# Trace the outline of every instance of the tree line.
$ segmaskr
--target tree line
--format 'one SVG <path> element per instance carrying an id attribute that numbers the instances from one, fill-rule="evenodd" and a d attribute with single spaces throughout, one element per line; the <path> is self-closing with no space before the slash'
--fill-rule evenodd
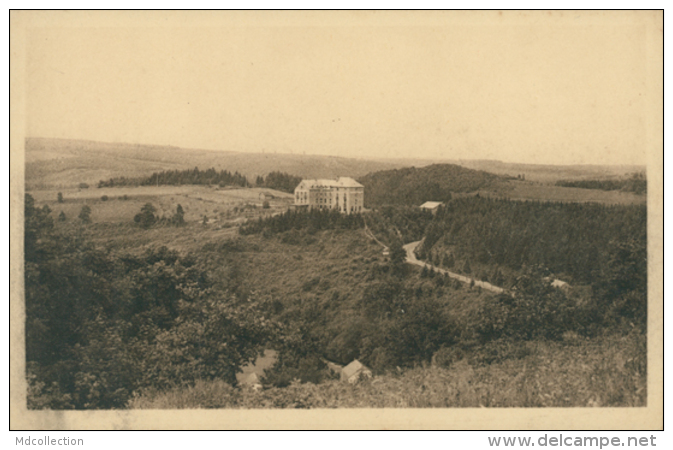
<path id="1" fill-rule="evenodd" d="M 646 273 L 647 212 L 645 205 L 615 206 L 595 204 L 518 201 L 471 197 L 453 200 L 442 207 L 426 228 L 424 242 L 419 251 L 423 254 L 442 249 L 475 263 L 504 266 L 517 270 L 527 266 L 543 266 L 553 273 L 567 278 L 571 283 L 590 284 L 601 274 L 601 270 L 621 245 L 629 244 L 643 257 L 638 272 Z"/>
<path id="2" fill-rule="evenodd" d="M 232 172 L 225 170 L 218 171 L 213 168 L 203 171 L 196 168 L 192 169 L 163 171 L 154 173 L 147 177 L 114 177 L 107 180 L 100 180 L 98 184 L 99 188 L 109 187 L 130 186 L 185 185 L 216 185 L 222 187 L 229 186 L 252 187 L 246 177 L 238 172 Z M 295 188 L 302 181 L 301 177 L 278 171 L 274 171 L 264 176 L 256 176 L 255 187 L 264 187 L 290 193 L 293 193 Z"/>
<path id="3" fill-rule="evenodd" d="M 303 179 L 301 177 L 278 171 L 273 171 L 266 175 L 266 177 L 258 176 L 254 184 L 258 187 L 265 187 L 293 194 L 295 189 Z"/>
<path id="4" fill-rule="evenodd" d="M 314 209 L 310 210 L 289 210 L 281 214 L 269 217 L 261 217 L 256 220 L 247 222 L 239 228 L 239 233 L 243 235 L 258 234 L 262 233 L 267 234 L 277 234 L 292 230 L 307 230 L 312 233 L 319 230 L 336 229 L 357 229 L 363 227 L 363 217 L 359 214 L 343 214 L 335 210 L 323 210 Z"/>
<path id="5" fill-rule="evenodd" d="M 238 172 L 232 173 L 226 170 L 217 171 L 214 167 L 203 171 L 195 167 L 194 169 L 162 171 L 156 172 L 147 177 L 115 177 L 108 180 L 101 180 L 98 185 L 99 188 L 107 187 L 130 186 L 184 185 L 219 185 L 220 187 L 233 186 L 248 187 L 250 185 L 246 177 Z"/>
<path id="6" fill-rule="evenodd" d="M 561 180 L 556 182 L 556 186 L 590 189 L 595 189 L 609 191 L 617 190 L 625 192 L 632 192 L 639 195 L 646 194 L 647 192 L 647 181 L 644 173 L 635 173 L 630 177 L 621 179 L 593 180 Z"/>

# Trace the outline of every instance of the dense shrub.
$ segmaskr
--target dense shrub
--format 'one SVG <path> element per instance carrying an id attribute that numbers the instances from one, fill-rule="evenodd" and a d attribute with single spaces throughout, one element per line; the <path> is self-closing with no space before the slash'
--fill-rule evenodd
<path id="1" fill-rule="evenodd" d="M 632 192 L 639 195 L 646 194 L 647 192 L 647 181 L 644 173 L 634 173 L 631 177 L 619 179 L 593 180 L 561 180 L 555 183 L 557 186 L 581 188 L 588 189 L 596 189 L 609 191 L 616 190 L 620 190 L 626 192 Z"/>
<path id="2" fill-rule="evenodd" d="M 36 207 L 33 198 L 27 195 L 25 205 L 25 253 L 26 363 L 29 386 L 28 403 L 30 408 L 85 409 L 124 407 L 135 391 L 154 388 L 161 389 L 192 384 L 197 380 L 220 379 L 235 384 L 235 374 L 241 366 L 256 356 L 261 348 L 275 333 L 274 324 L 265 319 L 259 303 L 252 297 L 241 300 L 222 291 L 214 292 L 208 270 L 197 263 L 195 258 L 165 248 L 151 249 L 141 256 L 121 255 L 97 249 L 78 237 L 72 238 L 55 233 L 48 211 Z"/>
<path id="3" fill-rule="evenodd" d="M 246 177 L 237 172 L 233 173 L 225 170 L 216 171 L 213 167 L 202 172 L 198 167 L 191 170 L 172 170 L 153 173 L 151 176 L 135 178 L 119 177 L 99 181 L 98 187 L 135 186 L 179 185 L 206 185 L 235 186 L 245 187 L 249 185 Z"/>
<path id="4" fill-rule="evenodd" d="M 265 187 L 282 191 L 284 192 L 293 193 L 298 184 L 302 181 L 302 177 L 291 175 L 283 172 L 275 171 L 270 173 L 265 177 L 258 176 L 255 184 L 259 187 Z"/>
<path id="5" fill-rule="evenodd" d="M 321 210 L 316 209 L 305 211 L 294 211 L 290 210 L 278 215 L 270 217 L 261 217 L 255 221 L 249 221 L 238 229 L 241 235 L 259 234 L 267 231 L 272 234 L 283 233 L 292 230 L 306 230 L 314 234 L 316 230 L 337 229 L 355 229 L 363 227 L 363 220 L 361 214 L 342 214 L 335 210 Z"/>

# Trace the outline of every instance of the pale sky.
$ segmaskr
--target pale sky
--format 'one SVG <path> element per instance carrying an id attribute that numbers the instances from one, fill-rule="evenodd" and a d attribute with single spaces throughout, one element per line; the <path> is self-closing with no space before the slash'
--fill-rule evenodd
<path id="1" fill-rule="evenodd" d="M 28 136 L 84 139 L 234 151 L 320 154 L 367 158 L 400 157 L 462 159 L 494 159 L 512 162 L 559 164 L 646 164 L 648 120 L 660 113 L 652 108 L 652 89 L 648 90 L 647 30 L 640 17 L 614 15 L 588 20 L 584 17 L 559 19 L 536 13 L 523 20 L 502 20 L 494 12 L 485 20 L 457 20 L 455 16 L 420 23 L 361 21 L 350 25 L 272 26 L 267 22 L 236 26 L 208 22 L 207 26 L 181 26 L 173 20 L 166 26 L 139 26 L 137 20 L 128 26 L 32 27 L 26 36 L 26 131 Z"/>

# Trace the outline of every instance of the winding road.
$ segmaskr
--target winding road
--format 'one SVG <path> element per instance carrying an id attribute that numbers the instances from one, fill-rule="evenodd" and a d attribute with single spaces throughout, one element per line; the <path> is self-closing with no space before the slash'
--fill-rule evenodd
<path id="1" fill-rule="evenodd" d="M 474 281 L 474 285 L 498 294 L 505 293 L 505 289 L 480 280 L 474 279 L 440 268 L 424 262 L 417 259 L 414 251 L 424 240 L 412 242 L 403 246 L 406 252 L 406 262 L 415 265 L 432 269 L 436 272 L 446 274 L 450 277 L 458 280 L 464 283 L 470 284 Z M 376 237 L 368 227 L 365 218 L 364 227 L 364 235 L 373 239 L 387 251 L 388 247 L 379 240 Z"/>
<path id="2" fill-rule="evenodd" d="M 428 269 L 432 269 L 436 272 L 446 274 L 450 277 L 469 284 L 474 280 L 474 285 L 498 294 L 506 292 L 503 288 L 491 284 L 487 282 L 474 279 L 431 265 L 417 259 L 414 251 L 423 241 L 418 241 L 412 242 L 403 246 L 406 252 L 406 262 L 412 264 L 422 267 L 427 267 Z"/>

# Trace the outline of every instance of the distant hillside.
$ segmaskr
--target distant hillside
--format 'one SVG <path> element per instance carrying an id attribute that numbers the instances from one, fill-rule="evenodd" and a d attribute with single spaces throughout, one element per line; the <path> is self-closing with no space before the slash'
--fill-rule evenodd
<path id="1" fill-rule="evenodd" d="M 380 161 L 407 167 L 413 166 L 422 167 L 432 164 L 455 164 L 466 168 L 485 171 L 493 174 L 514 177 L 521 176 L 530 181 L 553 183 L 560 180 L 573 180 L 606 179 L 627 176 L 636 172 L 644 172 L 647 167 L 636 165 L 551 165 L 503 162 L 496 160 L 480 160 L 446 159 L 436 160 L 412 158 L 398 158 L 394 159 L 388 158 Z"/>
<path id="2" fill-rule="evenodd" d="M 306 178 L 330 178 L 340 176 L 360 177 L 370 172 L 403 167 L 403 162 L 374 161 L 330 156 L 263 153 L 247 153 L 179 148 L 171 146 L 158 146 L 73 140 L 37 138 L 27 138 L 25 152 L 26 169 L 25 173 L 26 185 L 29 189 L 56 187 L 72 187 L 84 182 L 94 186 L 101 180 L 124 176 L 130 178 L 148 176 L 155 172 L 198 168 L 203 170 L 211 168 L 239 173 L 252 180 L 275 171 Z"/>
<path id="3" fill-rule="evenodd" d="M 359 182 L 365 186 L 366 191 L 365 202 L 366 206 L 388 205 L 418 205 L 428 201 L 446 201 L 450 199 L 452 193 L 465 193 L 494 187 L 505 182 L 506 178 L 486 172 L 468 169 L 452 164 L 436 164 L 421 168 L 406 168 L 375 172 L 360 178 Z"/>
<path id="4" fill-rule="evenodd" d="M 481 170 L 500 175 L 516 177 L 520 175 L 529 181 L 546 182 L 555 182 L 562 179 L 572 180 L 601 179 L 624 176 L 632 173 L 645 171 L 645 166 L 629 165 L 553 165 L 512 163 L 490 160 L 458 160 L 454 162 L 466 168 Z"/>

